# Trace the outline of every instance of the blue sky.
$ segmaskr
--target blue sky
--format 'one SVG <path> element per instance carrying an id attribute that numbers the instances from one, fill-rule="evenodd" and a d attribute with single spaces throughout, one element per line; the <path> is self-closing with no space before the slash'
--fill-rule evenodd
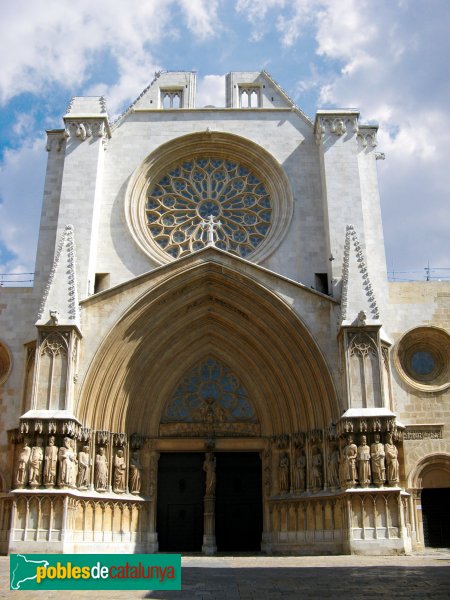
<path id="1" fill-rule="evenodd" d="M 436 277 L 450 276 L 450 173 L 448 150 L 450 143 L 450 0 L 123 0 L 17 0 L 13 3 L 1 2 L 0 47 L 3 59 L 0 71 L 0 273 L 33 272 L 47 156 L 45 150 L 45 129 L 62 127 L 62 116 L 72 95 L 103 94 L 112 118 L 128 106 L 151 81 L 156 70 L 197 70 L 197 105 L 224 105 L 224 75 L 230 71 L 265 69 L 312 119 L 319 108 L 359 107 L 363 121 L 379 123 L 378 150 L 386 153 L 386 161 L 377 161 L 389 271 L 416 271 L 402 276 L 407 279 L 424 278 L 426 265 L 449 269 L 432 273 Z"/>

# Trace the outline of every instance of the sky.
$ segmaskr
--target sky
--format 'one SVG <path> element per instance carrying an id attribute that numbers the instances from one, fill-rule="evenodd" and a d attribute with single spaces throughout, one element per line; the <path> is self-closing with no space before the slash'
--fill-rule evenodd
<path id="1" fill-rule="evenodd" d="M 380 124 L 377 150 L 386 154 L 386 160 L 377 162 L 388 268 L 396 279 L 424 279 L 429 264 L 431 279 L 450 278 L 450 0 L 94 0 L 0 0 L 0 273 L 17 274 L 0 280 L 27 280 L 34 267 L 47 156 L 45 129 L 59 128 L 72 95 L 104 95 L 111 120 L 123 111 L 145 88 L 158 70 L 197 71 L 197 106 L 224 106 L 224 77 L 227 72 L 266 70 L 310 118 L 321 108 L 359 108 L 362 122 Z"/>

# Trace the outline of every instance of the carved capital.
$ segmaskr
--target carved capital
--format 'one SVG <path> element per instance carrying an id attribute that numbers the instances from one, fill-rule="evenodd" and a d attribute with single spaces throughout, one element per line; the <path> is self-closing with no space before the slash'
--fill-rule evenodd
<path id="1" fill-rule="evenodd" d="M 113 437 L 114 445 L 115 446 L 117 447 L 122 448 L 127 445 L 128 441 L 128 437 L 126 433 L 115 433 Z"/>
<path id="2" fill-rule="evenodd" d="M 288 434 L 280 434 L 282 435 L 274 436 L 273 441 L 274 441 L 277 448 L 281 450 L 286 449 L 288 448 L 289 444 L 290 438 Z"/>
<path id="3" fill-rule="evenodd" d="M 46 151 L 50 153 L 51 152 L 61 152 L 66 140 L 65 131 L 59 132 L 49 132 L 47 135 Z"/>
<path id="4" fill-rule="evenodd" d="M 347 112 L 349 113 L 322 114 L 318 114 L 316 118 L 315 132 L 316 142 L 319 143 L 326 134 L 331 134 L 337 137 L 340 137 L 348 133 L 352 134 L 357 133 L 359 129 L 358 122 L 358 112 Z"/>
<path id="5" fill-rule="evenodd" d="M 367 130 L 369 129 L 360 128 L 357 135 L 357 139 L 358 145 L 362 148 L 367 148 L 369 149 L 377 147 L 377 130 L 373 129 Z"/>
<path id="6" fill-rule="evenodd" d="M 141 449 L 143 445 L 145 440 L 144 437 L 136 433 L 133 433 L 130 438 L 130 443 L 132 450 L 139 450 Z"/>
<path id="7" fill-rule="evenodd" d="M 104 446 L 109 444 L 110 436 L 110 432 L 108 431 L 97 431 L 96 434 L 97 444 L 101 446 Z"/>
<path id="8" fill-rule="evenodd" d="M 105 119 L 95 119 L 91 120 L 66 120 L 66 125 L 64 134 L 66 139 L 73 138 L 77 138 L 81 141 L 84 141 L 89 138 L 101 138 L 108 137 L 108 131 Z"/>

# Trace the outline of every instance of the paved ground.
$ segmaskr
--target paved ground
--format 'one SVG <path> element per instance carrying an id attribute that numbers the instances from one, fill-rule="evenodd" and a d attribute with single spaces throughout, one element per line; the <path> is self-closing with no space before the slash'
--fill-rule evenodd
<path id="1" fill-rule="evenodd" d="M 0 557 L 0 598 L 35 600 L 50 600 L 97 599 L 120 600 L 140 598 L 159 600 L 253 600 L 280 599 L 286 600 L 371 599 L 403 599 L 407 600 L 442 599 L 448 600 L 450 596 L 450 549 L 431 551 L 410 556 L 363 557 L 353 556 L 323 557 L 299 557 L 229 556 L 208 558 L 197 556 L 184 556 L 182 563 L 182 591 L 160 592 L 153 591 L 131 592 L 97 592 L 85 591 L 43 592 L 9 591 L 9 557 Z"/>

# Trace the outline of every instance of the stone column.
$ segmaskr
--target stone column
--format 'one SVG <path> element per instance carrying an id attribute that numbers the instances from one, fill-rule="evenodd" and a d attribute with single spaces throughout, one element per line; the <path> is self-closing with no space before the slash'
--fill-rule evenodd
<path id="1" fill-rule="evenodd" d="M 206 474 L 206 487 L 204 501 L 204 530 L 202 552 L 207 555 L 214 555 L 217 551 L 215 532 L 215 498 L 216 476 L 216 458 L 212 452 L 206 452 L 203 468 Z"/>

